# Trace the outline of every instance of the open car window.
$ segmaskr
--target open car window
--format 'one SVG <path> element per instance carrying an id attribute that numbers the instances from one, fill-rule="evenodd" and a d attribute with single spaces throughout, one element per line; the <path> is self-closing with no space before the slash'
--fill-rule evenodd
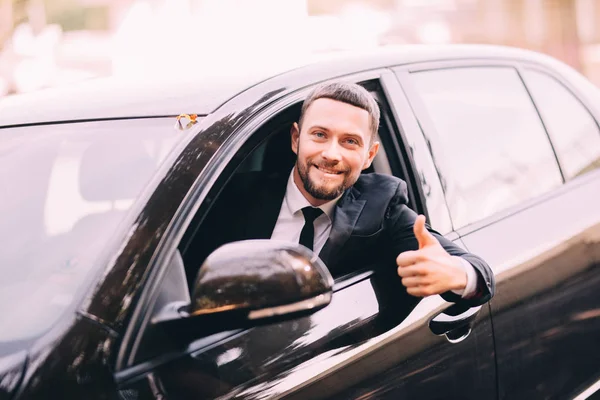
<path id="1" fill-rule="evenodd" d="M 237 212 L 239 201 L 244 201 L 244 196 L 253 195 L 238 188 L 245 185 L 253 176 L 275 174 L 288 176 L 294 165 L 296 157 L 291 148 L 291 138 L 290 131 L 292 124 L 299 119 L 302 103 L 299 102 L 290 106 L 273 117 L 254 133 L 255 147 L 246 148 L 238 159 L 239 164 L 230 176 L 223 176 L 219 178 L 228 181 L 222 191 L 210 202 L 214 205 L 205 218 L 198 215 L 186 233 L 179 247 L 184 261 L 188 283 L 191 287 L 198 271 L 206 257 L 224 242 L 222 238 L 227 236 L 227 230 L 233 227 L 221 221 L 229 221 L 229 214 Z M 371 166 L 362 173 L 374 173 L 393 174 L 389 159 L 398 157 L 388 142 L 393 128 L 389 124 L 389 118 L 384 118 L 388 108 L 382 106 L 382 117 L 377 140 L 381 141 L 381 147 Z M 381 104 L 383 97 L 379 93 L 375 92 L 375 97 Z"/>

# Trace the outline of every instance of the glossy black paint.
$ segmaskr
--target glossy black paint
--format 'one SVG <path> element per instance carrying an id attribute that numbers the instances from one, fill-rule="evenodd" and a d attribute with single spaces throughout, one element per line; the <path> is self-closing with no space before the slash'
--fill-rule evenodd
<path id="1" fill-rule="evenodd" d="M 224 245 L 212 253 L 204 262 L 199 272 L 189 301 L 182 300 L 181 292 L 188 292 L 183 263 L 169 266 L 180 271 L 171 275 L 169 288 L 161 292 L 161 300 L 155 303 L 149 330 L 163 337 L 146 339 L 142 346 L 146 346 L 142 353 L 150 351 L 155 356 L 160 354 L 159 344 L 176 336 L 178 343 L 185 345 L 203 337 L 230 330 L 250 328 L 298 318 L 312 313 L 328 305 L 332 296 L 333 278 L 321 260 L 310 250 L 295 243 L 265 240 L 247 240 Z"/>
<path id="2" fill-rule="evenodd" d="M 561 398 L 573 398 L 600 380 L 600 372 L 597 367 L 600 362 L 600 298 L 598 294 L 600 258 L 600 210 L 595 206 L 600 190 L 600 174 L 596 171 L 565 187 L 555 195 L 532 207 L 525 213 L 515 214 L 479 231 L 464 234 L 464 242 L 471 251 L 477 251 L 497 266 L 498 293 L 491 304 L 495 323 L 500 399 Z M 512 231 L 510 238 L 492 247 L 487 243 L 494 238 L 506 237 Z M 528 229 L 515 233 L 515 226 L 527 226 Z M 570 212 L 560 212 L 568 203 Z"/>
<path id="3" fill-rule="evenodd" d="M 499 399 L 574 398 L 600 381 L 598 370 L 600 347 L 598 322 L 600 305 L 600 298 L 597 294 L 597 276 L 599 240 L 600 208 L 596 205 L 600 196 L 600 173 L 596 169 L 542 196 L 529 200 L 458 230 L 468 250 L 480 255 L 490 263 L 498 281 L 497 294 L 491 303 L 494 328 L 498 375 Z M 592 98 L 586 83 L 567 74 L 561 74 L 547 66 L 534 66 L 552 75 L 579 97 L 599 122 L 597 103 L 600 97 L 599 93 L 592 93 Z M 435 129 L 431 121 L 419 110 L 418 93 L 414 92 L 405 75 L 402 82 L 410 95 L 424 131 L 424 136 L 436 146 Z M 425 70 L 475 65 L 472 61 L 457 60 L 450 62 L 434 62 L 402 69 L 407 70 Z M 478 65 L 500 65 L 521 66 L 517 60 L 506 62 L 483 60 Z"/>
<path id="4" fill-rule="evenodd" d="M 96 324 L 97 329 L 112 332 L 114 336 L 100 340 L 98 336 L 83 332 L 81 324 L 61 323 L 60 334 L 51 341 L 48 334 L 33 343 L 26 374 L 22 378 L 21 389 L 24 397 L 48 396 L 56 392 L 45 385 L 53 385 L 45 378 L 62 373 L 68 368 L 74 371 L 87 368 L 87 361 L 94 374 L 92 378 L 98 386 L 91 392 L 99 398 L 104 398 L 114 392 L 114 379 L 104 368 L 109 364 L 113 366 L 118 352 L 119 332 L 123 330 L 124 321 L 130 316 L 129 311 L 143 283 L 144 274 L 148 272 L 148 265 L 164 232 L 180 203 L 201 171 L 217 149 L 251 114 L 275 93 L 261 94 L 254 105 L 242 107 L 237 113 L 231 112 L 221 118 L 218 113 L 207 119 L 208 126 L 199 126 L 200 132 L 185 143 L 187 147 L 170 163 L 165 164 L 167 169 L 159 180 L 157 191 L 151 192 L 139 215 L 133 219 L 126 221 L 125 226 L 115 237 L 127 237 L 126 245 L 116 243 L 105 252 L 114 254 L 104 274 L 98 277 L 100 282 L 84 302 L 81 313 L 90 317 L 86 324 Z M 64 382 L 61 390 L 65 390 L 65 398 L 79 398 L 84 391 L 78 388 L 81 382 L 67 374 L 56 382 Z M 88 350 L 73 353 L 74 348 L 67 343 L 80 339 L 79 346 L 97 346 L 90 356 Z M 73 396 L 67 396 L 70 390 L 75 391 Z M 7 380 L 15 373 L 9 371 Z M 52 357 L 51 363 L 45 357 Z"/>
<path id="5" fill-rule="evenodd" d="M 490 308 L 484 305 L 474 321 L 472 333 L 456 345 L 432 333 L 427 323 L 449 306 L 437 297 L 422 300 L 404 297 L 400 290 L 390 290 L 391 279 L 381 279 L 367 271 L 336 284 L 333 303 L 312 315 L 246 330 L 224 332 L 202 338 L 171 351 L 162 358 L 131 366 L 122 358 L 124 342 L 130 344 L 137 308 L 146 304 L 144 288 L 168 256 L 160 251 L 177 241 L 173 233 L 186 224 L 184 214 L 202 210 L 207 204 L 196 204 L 233 156 L 223 151 L 224 145 L 236 140 L 241 131 L 255 128 L 253 116 L 282 98 L 311 83 L 359 71 L 396 65 L 403 61 L 388 56 L 385 61 L 330 64 L 284 74 L 245 91 L 215 111 L 190 131 L 179 152 L 169 159 L 130 218 L 107 253 L 111 259 L 86 300 L 43 337 L 33 343 L 29 354 L 0 359 L 0 396 L 12 390 L 18 398 L 234 398 L 262 399 L 276 397 L 305 399 L 330 398 L 348 399 L 401 398 L 520 398 L 535 398 L 574 393 L 597 380 L 597 358 L 587 358 L 583 364 L 576 361 L 598 349 L 597 321 L 598 297 L 594 294 L 599 256 L 597 230 L 575 229 L 558 237 L 546 221 L 556 206 L 538 212 L 534 218 L 525 213 L 490 231 L 484 225 L 460 235 L 469 250 L 484 257 L 499 272 L 498 295 Z M 513 235 L 514 227 L 540 223 L 540 243 L 554 243 L 547 251 L 539 250 L 519 235 Z M 581 214 L 578 221 L 588 217 L 591 226 L 596 216 L 582 215 L 589 204 L 576 203 L 580 193 L 571 196 Z M 444 53 L 446 58 L 477 57 L 477 52 Z M 586 199 L 597 198 L 597 186 L 587 185 Z M 498 360 L 499 392 L 496 388 L 496 355 Z M 548 376 L 552 376 L 553 384 L 539 384 Z M 497 241 L 513 237 L 500 247 Z M 562 219 L 557 226 L 570 226 Z M 491 315 L 496 333 L 495 346 Z M 563 359 L 569 361 L 557 369 Z"/>
<path id="6" fill-rule="evenodd" d="M 113 332 L 89 318 L 78 315 L 71 318 L 65 319 L 42 339 L 37 342 L 31 347 L 27 360 L 27 369 L 23 379 L 23 384 L 16 394 L 17 398 L 37 399 L 58 398 L 66 399 L 87 398 L 110 398 L 116 396 L 116 388 L 112 374 L 112 370 L 108 358 L 116 337 Z"/>
<path id="7" fill-rule="evenodd" d="M 199 271 L 193 291 L 191 307 L 189 311 L 191 315 L 203 315 L 230 310 L 257 310 L 288 305 L 330 293 L 333 285 L 333 278 L 321 260 L 309 250 L 293 243 L 278 243 L 268 240 L 251 240 L 227 244 L 213 252 L 205 261 Z"/>
<path id="8" fill-rule="evenodd" d="M 26 367 L 27 355 L 26 351 L 23 350 L 18 352 L 7 355 L 0 356 L 0 399 L 10 399 L 11 395 L 19 385 Z"/>
<path id="9" fill-rule="evenodd" d="M 444 309 L 444 302 L 439 299 L 424 301 L 410 297 L 389 284 L 389 278 L 366 273 L 357 277 L 345 287 L 338 288 L 330 305 L 310 316 L 235 333 L 207 346 L 191 344 L 186 351 L 167 362 L 147 370 L 160 385 L 164 394 L 176 398 L 193 399 L 265 399 L 289 396 L 300 399 L 349 398 L 379 398 L 384 394 L 393 398 L 404 396 L 419 398 L 439 391 L 440 386 L 447 387 L 446 398 L 477 398 L 493 394 L 494 356 L 487 307 L 478 317 L 474 325 L 474 333 L 457 347 L 451 347 L 444 337 L 434 335 L 422 321 L 432 317 Z M 122 386 L 141 393 L 149 391 L 147 376 L 139 371 L 123 382 Z M 434 382 L 430 387 L 420 384 L 424 379 Z M 473 368 L 473 361 L 477 359 L 477 368 Z M 388 331 L 390 336 L 381 335 Z"/>
<path id="10" fill-rule="evenodd" d="M 405 332 L 402 336 L 395 335 L 371 352 L 362 355 L 323 379 L 315 381 L 305 389 L 284 397 L 291 399 L 315 398 L 322 399 L 450 399 L 492 399 L 496 397 L 494 378 L 496 369 L 491 326 L 489 322 L 489 311 L 486 306 L 478 315 L 471 334 L 465 341 L 451 346 L 443 339 L 433 336 L 422 327 Z"/>
<path id="11" fill-rule="evenodd" d="M 533 59 L 543 63 L 557 63 L 547 56 L 520 49 L 485 45 L 412 45 L 346 53 L 338 55 L 327 55 L 324 59 L 299 57 L 286 61 L 287 67 L 281 66 L 255 73 L 245 70 L 243 74 L 222 72 L 217 75 L 206 75 L 195 73 L 174 76 L 154 75 L 145 80 L 140 78 L 129 82 L 119 79 L 96 79 L 79 86 L 75 85 L 18 96 L 12 96 L 0 99 L 0 127 L 98 120 L 176 116 L 183 112 L 204 115 L 211 114 L 245 90 L 259 85 L 265 94 L 271 90 L 270 84 L 281 87 L 306 81 L 315 83 L 320 79 L 334 77 L 385 67 L 438 60 L 463 59 Z M 117 92 L 127 93 L 127 96 L 114 96 Z M 28 109 L 37 109 L 33 115 Z M 61 107 L 65 103 L 69 103 L 70 107 Z M 22 107 L 25 101 L 29 107 Z"/>
<path id="12" fill-rule="evenodd" d="M 257 110 L 264 106 L 279 90 L 264 94 L 248 107 L 233 106 L 209 116 L 199 124 L 199 129 L 175 160 L 171 160 L 168 170 L 159 182 L 155 191 L 151 193 L 138 217 L 131 223 L 126 244 L 118 249 L 112 265 L 108 266 L 106 274 L 85 307 L 87 312 L 99 318 L 116 331 L 122 332 L 125 321 L 129 316 L 128 312 L 133 304 L 132 300 L 137 294 L 144 281 L 150 261 L 166 230 L 185 197 L 204 172 L 204 167 L 223 143 Z"/>

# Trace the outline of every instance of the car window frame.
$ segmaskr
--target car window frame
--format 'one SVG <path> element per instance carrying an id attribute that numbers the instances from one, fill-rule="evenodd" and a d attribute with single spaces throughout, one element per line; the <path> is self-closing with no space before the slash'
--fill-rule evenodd
<path id="1" fill-rule="evenodd" d="M 584 92 L 579 89 L 577 84 L 575 84 L 564 75 L 548 66 L 529 60 L 521 60 L 514 63 L 521 74 L 526 70 L 534 70 L 545 74 L 555 79 L 576 97 L 587 110 L 594 119 L 600 131 L 600 117 L 599 113 L 593 105 L 591 100 Z M 527 85 L 526 79 L 524 80 L 526 87 Z"/>
<path id="2" fill-rule="evenodd" d="M 532 104 L 552 150 L 562 181 L 561 185 L 543 193 L 530 198 L 496 212 L 488 216 L 463 226 L 456 226 L 453 219 L 453 226 L 460 237 L 483 228 L 509 216 L 521 212 L 558 194 L 565 185 L 564 174 L 551 138 L 538 109 L 524 80 L 520 67 L 526 63 L 525 61 L 508 59 L 462 59 L 460 60 L 453 60 L 435 61 L 412 64 L 395 68 L 396 73 L 400 75 L 405 74 L 405 78 L 401 82 L 409 102 L 422 129 L 422 133 L 427 141 L 437 142 L 434 138 L 428 137 L 427 132 L 436 132 L 435 126 L 420 96 L 416 87 L 409 77 L 411 73 L 428 71 L 460 68 L 495 67 L 511 68 L 515 70 Z M 435 165 L 439 175 L 443 176 L 437 163 Z"/>
<path id="3" fill-rule="evenodd" d="M 586 97 L 581 91 L 567 79 L 555 71 L 540 64 L 529 62 L 522 62 L 518 64 L 517 69 L 534 105 L 543 124 L 556 156 L 561 172 L 563 170 L 558 151 L 557 151 L 551 136 L 548 131 L 547 124 L 532 94 L 531 88 L 528 84 L 525 72 L 532 71 L 543 74 L 554 80 L 572 95 L 587 112 L 594 122 L 597 128 L 597 132 L 600 138 L 600 118 L 591 106 L 591 100 Z M 569 184 L 594 171 L 593 170 L 582 175 L 578 175 L 568 180 L 563 173 L 563 186 Z"/>
<path id="4" fill-rule="evenodd" d="M 191 188 L 170 224 L 177 229 L 166 233 L 163 241 L 166 245 L 157 249 L 153 258 L 155 262 L 147 267 L 152 271 L 145 283 L 133 317 L 127 327 L 127 332 L 119 350 L 119 357 L 115 368 L 117 381 L 122 382 L 131 379 L 133 373 L 138 374 L 142 371 L 150 371 L 155 363 L 156 358 L 136 363 L 134 343 L 139 343 L 144 334 L 144 329 L 150 316 L 150 311 L 160 289 L 160 284 L 165 270 L 176 251 L 184 234 L 201 205 L 210 193 L 222 189 L 231 176 L 231 170 L 239 166 L 251 149 L 240 155 L 241 150 L 250 143 L 259 143 L 268 136 L 259 139 L 254 135 L 276 115 L 303 100 L 311 89 L 323 81 L 316 81 L 308 85 L 289 92 L 281 96 L 271 104 L 255 113 L 241 126 L 233 132 L 228 140 L 222 144 L 206 167 L 200 181 Z M 341 76 L 333 76 L 324 81 L 349 81 L 354 82 L 379 81 L 387 105 L 392 108 L 390 99 L 385 90 L 385 80 L 396 79 L 392 72 L 386 68 L 379 68 Z M 395 144 L 387 147 L 386 154 L 393 172 L 395 163 L 402 159 Z M 180 356 L 201 350 L 208 345 L 204 340 L 196 346 L 189 346 Z M 390 136 L 396 140 L 394 133 L 399 129 L 390 110 L 389 115 L 392 122 Z M 352 284 L 358 277 L 348 276 L 346 280 Z M 411 165 L 404 165 L 412 174 Z M 230 174 L 226 180 L 222 178 L 223 174 Z M 338 290 L 347 285 L 341 285 Z M 237 164 L 232 167 L 234 160 Z M 366 277 L 360 274 L 363 280 Z"/>
<path id="5" fill-rule="evenodd" d="M 405 87 L 407 75 L 405 66 L 397 66 L 392 68 L 394 79 L 387 82 L 386 89 L 392 101 L 393 108 L 392 113 L 399 128 L 397 131 L 404 148 L 411 150 L 406 152 L 405 157 L 410 161 L 413 173 L 413 184 L 419 191 L 419 196 L 422 203 L 421 208 L 428 221 L 443 235 L 450 240 L 455 240 L 456 237 L 447 202 L 442 189 L 442 184 L 434 160 L 429 149 L 429 144 L 423 134 L 423 128 L 409 100 Z M 434 190 L 440 194 L 434 197 L 439 205 L 435 211 L 441 219 L 432 221 L 429 214 L 429 207 L 424 187 L 429 187 L 429 191 Z M 418 154 L 419 162 L 414 157 Z"/>
<path id="6" fill-rule="evenodd" d="M 220 192 L 226 184 L 227 180 L 220 182 L 220 177 L 224 174 L 233 174 L 226 171 L 232 164 L 237 156 L 236 167 L 243 163 L 243 158 L 238 156 L 244 146 L 248 146 L 255 132 L 275 115 L 280 113 L 295 102 L 299 94 L 291 94 L 276 100 L 265 108 L 258 111 L 241 126 L 230 134 L 228 139 L 216 150 L 213 156 L 204 168 L 203 173 L 189 190 L 169 224 L 175 228 L 169 232 L 165 232 L 162 242 L 164 246 L 157 248 L 148 267 L 149 275 L 148 279 L 141 290 L 140 298 L 133 316 L 127 327 L 123 342 L 119 347 L 119 355 L 115 368 L 115 375 L 117 382 L 126 381 L 132 378 L 133 374 L 138 369 L 151 371 L 156 358 L 140 363 L 135 362 L 136 349 L 131 347 L 138 345 L 143 336 L 147 321 L 150 317 L 150 312 L 160 289 L 160 285 L 172 258 L 176 253 L 184 234 L 207 197 L 215 191 Z M 203 341 L 200 346 L 195 346 L 185 349 L 181 355 L 197 351 L 206 346 Z M 147 368 L 139 368 L 148 364 Z"/>

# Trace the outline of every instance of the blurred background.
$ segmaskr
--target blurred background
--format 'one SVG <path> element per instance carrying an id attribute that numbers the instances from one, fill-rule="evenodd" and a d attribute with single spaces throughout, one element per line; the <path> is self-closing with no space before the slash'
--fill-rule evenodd
<path id="1" fill-rule="evenodd" d="M 287 63 L 299 57 L 308 57 L 329 52 L 403 44 L 483 43 L 508 45 L 540 51 L 562 60 L 580 71 L 596 84 L 600 83 L 600 1 L 596 0 L 0 0 L 0 96 L 69 83 L 96 76 L 186 72 L 198 74 L 217 73 L 245 73 Z"/>

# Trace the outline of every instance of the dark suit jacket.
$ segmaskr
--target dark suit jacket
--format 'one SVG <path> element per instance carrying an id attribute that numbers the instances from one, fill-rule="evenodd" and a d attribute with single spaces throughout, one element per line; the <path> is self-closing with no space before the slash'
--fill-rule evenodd
<path id="1" fill-rule="evenodd" d="M 401 286 L 401 280 L 397 273 L 396 258 L 401 252 L 418 249 L 418 244 L 412 228 L 418 215 L 408 207 L 407 187 L 405 182 L 393 176 L 377 174 L 362 174 L 354 186 L 346 190 L 336 206 L 335 215 L 330 235 L 319 255 L 335 278 L 368 267 L 375 267 L 379 274 Z M 263 173 L 248 173 L 235 176 L 219 198 L 210 214 L 202 225 L 206 230 L 200 233 L 202 244 L 195 251 L 195 261 L 200 262 L 220 245 L 234 241 L 250 239 L 269 239 L 274 229 L 283 199 L 289 174 L 267 175 Z M 436 237 L 449 254 L 462 257 L 472 264 L 478 275 L 477 295 L 467 300 L 463 300 L 451 291 L 442 295 L 447 301 L 460 301 L 470 305 L 482 304 L 490 299 L 494 292 L 494 274 L 484 260 L 462 249 L 427 226 L 428 230 Z"/>

